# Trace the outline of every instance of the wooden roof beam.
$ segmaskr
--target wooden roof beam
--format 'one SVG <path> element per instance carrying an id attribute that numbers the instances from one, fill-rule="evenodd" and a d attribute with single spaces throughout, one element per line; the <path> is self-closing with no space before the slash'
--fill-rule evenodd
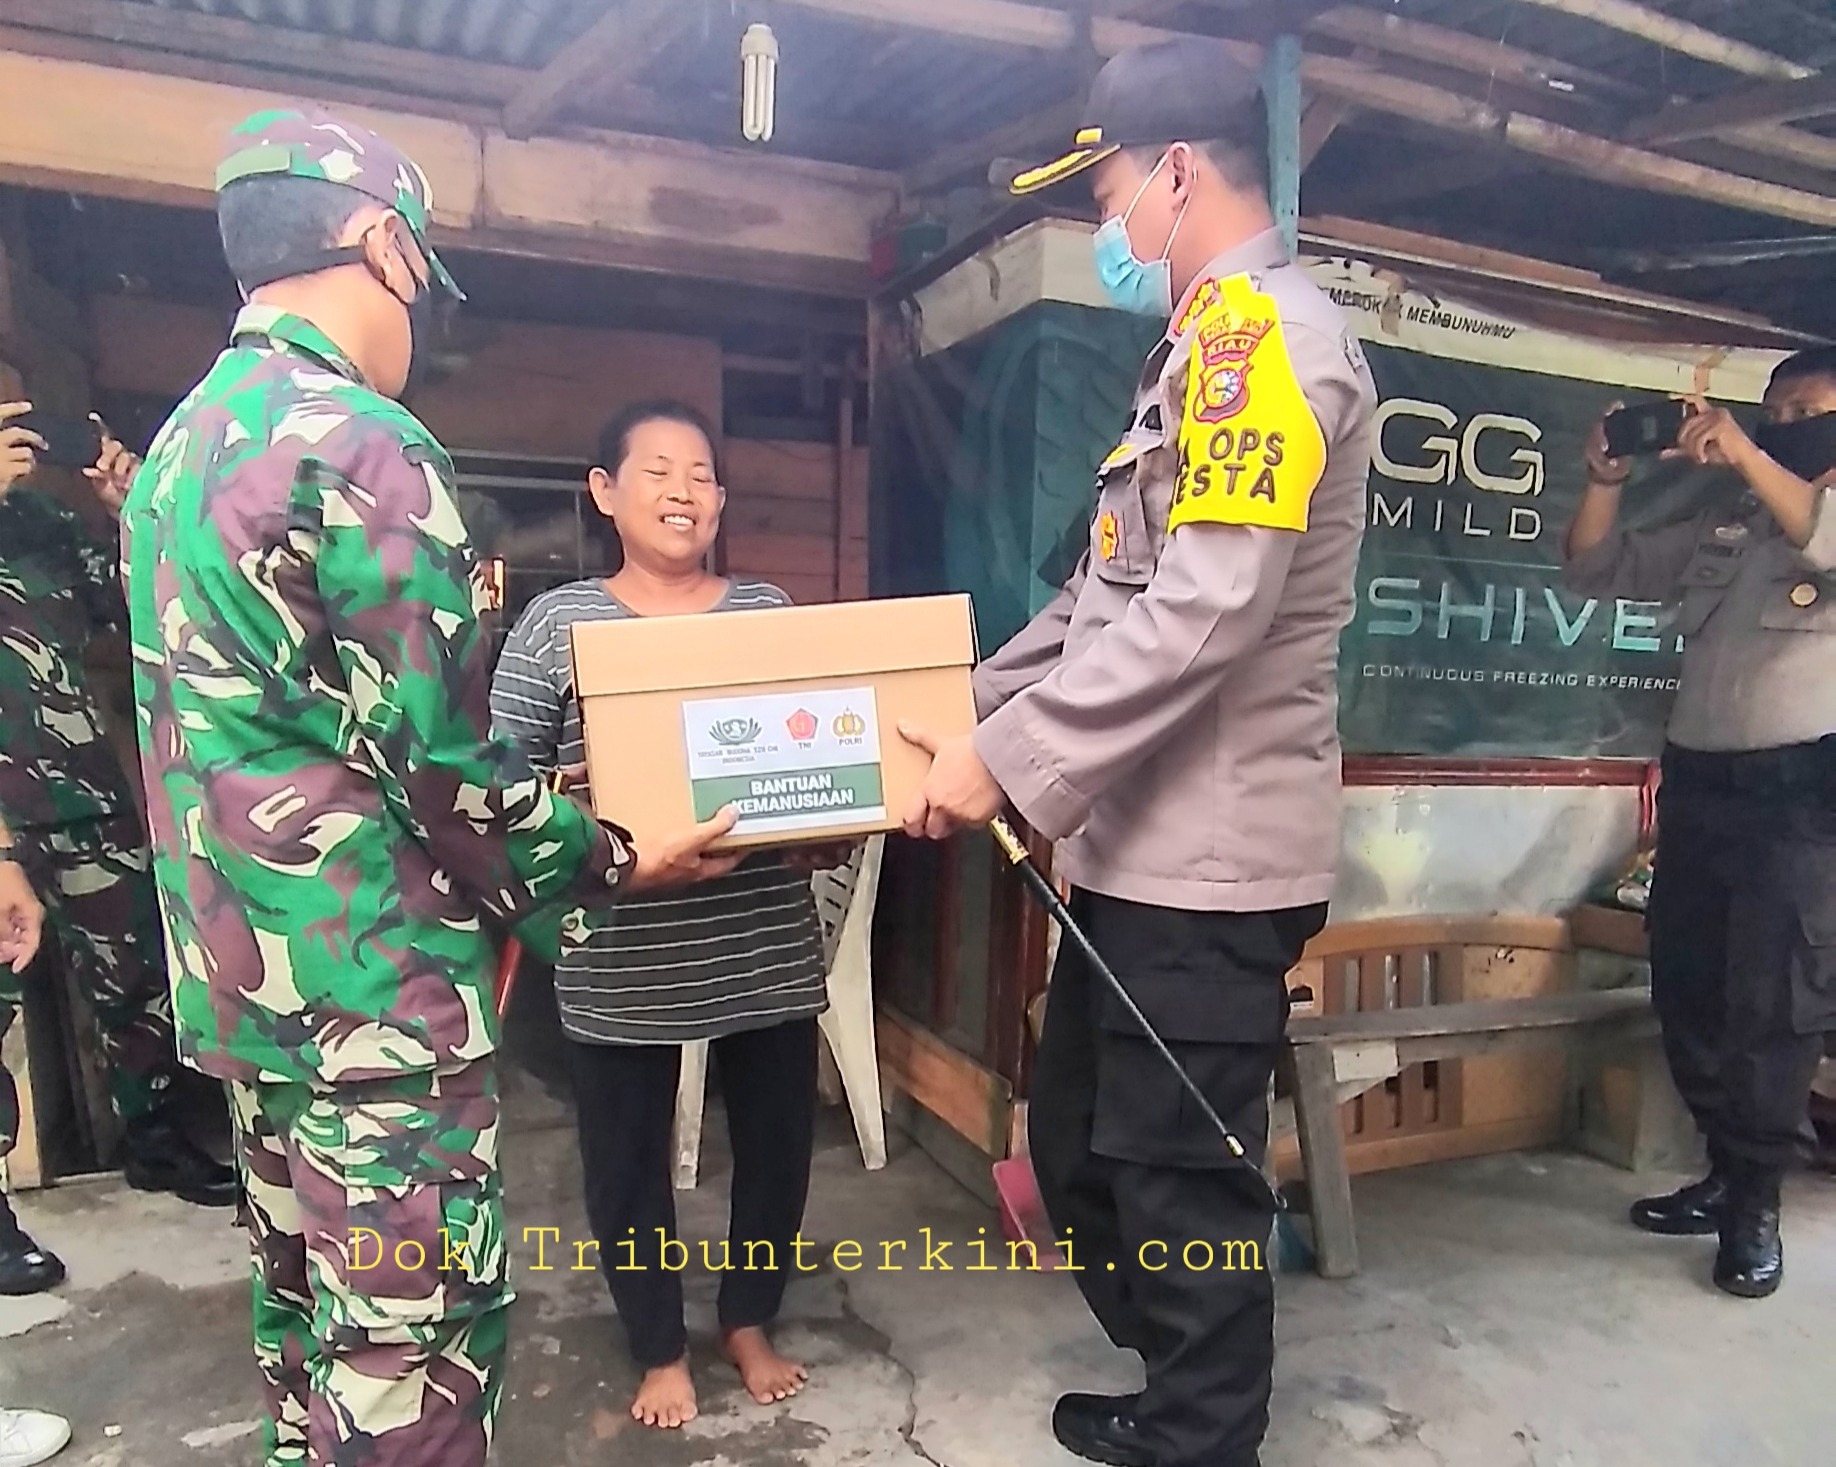
<path id="1" fill-rule="evenodd" d="M 1529 3 L 1594 22 L 1700 60 L 1758 77 L 1786 80 L 1814 75 L 1814 69 L 1631 0 L 1524 0 Z"/>
<path id="2" fill-rule="evenodd" d="M 1025 156 L 1039 150 L 1067 147 L 1077 125 L 1080 102 L 1070 98 L 1005 124 L 968 140 L 943 149 L 910 168 L 901 176 L 901 192 L 908 198 L 928 193 L 963 179 L 984 179 L 992 163 L 1008 156 Z"/>
<path id="3" fill-rule="evenodd" d="M 1299 163 L 1303 174 L 1324 148 L 1336 131 L 1357 108 L 1352 102 L 1342 97 L 1313 97 L 1306 105 L 1301 117 L 1299 146 Z"/>
<path id="4" fill-rule="evenodd" d="M 1566 94 L 1588 89 L 1619 97 L 1637 98 L 1642 93 L 1628 82 L 1591 69 L 1447 27 L 1354 6 L 1343 6 L 1317 16 L 1308 27 L 1309 33 L 1470 74 L 1498 79 L 1532 91 L 1545 90 Z"/>
<path id="5" fill-rule="evenodd" d="M 630 82 L 698 19 L 696 8 L 679 0 L 626 0 L 609 8 L 580 39 L 564 46 L 554 59 L 530 80 L 504 105 L 503 126 L 511 138 L 529 138 L 546 129 L 564 110 L 581 86 L 591 81 L 596 91 L 612 91 Z"/>
<path id="6" fill-rule="evenodd" d="M 1624 135 L 1627 141 L 1648 145 L 1662 145 L 1723 134 L 1758 125 L 1777 124 L 1836 114 L 1836 74 L 1824 74 L 1743 87 L 1704 100 L 1673 104 L 1628 126 Z"/>
<path id="7" fill-rule="evenodd" d="M 1451 131 L 1495 139 L 1578 172 L 1624 185 L 1692 196 L 1733 207 L 1830 227 L 1836 225 L 1836 197 L 1782 186 L 1629 146 L 1525 114 L 1512 112 L 1447 89 L 1396 76 L 1345 58 L 1310 53 L 1304 58 L 1302 78 L 1312 91 Z M 1035 49 L 1061 50 L 1080 38 L 1078 22 L 1064 11 L 1007 0 L 776 0 L 794 8 Z M 1107 55 L 1156 40 L 1198 40 L 1193 36 L 1110 18 L 1092 17 L 1089 36 L 1097 52 Z M 1262 49 L 1252 44 L 1202 38 L 1225 48 L 1251 66 L 1261 66 Z M 1625 4 L 1627 0 L 1562 0 L 1563 5 Z"/>
<path id="8" fill-rule="evenodd" d="M 652 137 L 593 132 L 566 139 L 511 140 L 493 127 L 366 107 L 352 119 L 380 130 L 424 167 L 434 183 L 434 235 L 440 246 L 606 265 L 852 298 L 866 295 L 872 232 L 894 202 L 893 176 L 807 160 L 758 156 Z M 214 84 L 131 69 L 0 53 L 0 183 L 193 207 L 210 206 L 222 138 L 234 122 L 274 99 L 271 86 Z"/>

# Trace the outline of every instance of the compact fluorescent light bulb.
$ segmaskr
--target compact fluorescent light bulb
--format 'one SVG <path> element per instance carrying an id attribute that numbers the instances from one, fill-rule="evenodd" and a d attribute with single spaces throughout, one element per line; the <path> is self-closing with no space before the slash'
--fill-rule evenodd
<path id="1" fill-rule="evenodd" d="M 746 29 L 741 44 L 742 82 L 742 131 L 747 142 L 770 142 L 775 126 L 776 86 L 779 54 L 778 42 L 769 26 L 757 22 Z"/>

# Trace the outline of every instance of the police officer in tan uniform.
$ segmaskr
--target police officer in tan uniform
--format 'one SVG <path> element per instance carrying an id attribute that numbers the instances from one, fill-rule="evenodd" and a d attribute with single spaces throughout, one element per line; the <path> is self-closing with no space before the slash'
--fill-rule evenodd
<path id="1" fill-rule="evenodd" d="M 1657 857 L 1648 917 L 1654 999 L 1673 1076 L 1709 1146 L 1710 1174 L 1674 1193 L 1641 1200 L 1632 1209 L 1633 1224 L 1653 1233 L 1719 1235 L 1714 1283 L 1738 1297 L 1765 1297 L 1782 1282 L 1779 1181 L 1793 1159 L 1826 1036 L 1836 1029 L 1836 350 L 1821 348 L 1789 358 L 1774 371 L 1752 436 L 1726 410 L 1696 401 L 1674 454 L 1729 471 L 1726 496 L 1692 519 L 1629 532 L 1618 524 L 1620 496 L 1636 465 L 1608 458 L 1602 428 L 1588 447 L 1589 486 L 1568 534 L 1568 582 L 1581 593 L 1676 603 L 1685 659 L 1663 764 Z"/>
<path id="2" fill-rule="evenodd" d="M 1144 368 L 1129 427 L 1104 462 L 1087 554 L 1061 595 L 977 672 L 978 731 L 945 744 L 908 731 L 937 757 L 907 829 L 934 837 L 988 820 L 1009 800 L 1035 829 L 1058 842 L 1076 917 L 1216 1109 L 1260 1157 L 1266 1092 L 1288 1015 L 1284 976 L 1325 920 L 1342 838 L 1336 679 L 1338 636 L 1351 615 L 1376 393 L 1342 314 L 1289 257 L 1268 206 L 1266 114 L 1257 79 L 1217 48 L 1176 42 L 1118 55 L 1098 75 L 1072 151 L 1013 180 L 1022 194 L 1080 176 L 1091 184 L 1104 221 L 1095 239 L 1098 273 L 1115 305 L 1169 322 Z M 1082 1457 L 1128 1467 L 1253 1467 L 1266 1428 L 1273 1355 L 1273 1284 L 1261 1253 L 1270 1233 L 1267 1203 L 1069 943 L 1056 964 L 1031 1099 L 1031 1155 L 1057 1236 L 1070 1239 L 1084 1297 L 1114 1343 L 1143 1355 L 1147 1388 L 1132 1397 L 1065 1396 L 1053 1416 L 1059 1442 Z"/>

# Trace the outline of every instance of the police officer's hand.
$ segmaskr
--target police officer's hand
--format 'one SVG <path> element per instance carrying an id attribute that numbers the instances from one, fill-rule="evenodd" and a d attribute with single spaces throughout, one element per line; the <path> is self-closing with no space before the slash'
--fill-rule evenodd
<path id="1" fill-rule="evenodd" d="M 30 475 L 36 467 L 35 451 L 44 451 L 48 445 L 36 434 L 11 422 L 32 410 L 30 402 L 0 403 L 0 499 L 4 497 L 18 481 Z"/>
<path id="2" fill-rule="evenodd" d="M 1763 456 L 1746 431 L 1726 408 L 1711 404 L 1700 396 L 1687 399 L 1693 410 L 1681 429 L 1676 448 L 1666 452 L 1665 457 L 1684 458 L 1706 466 L 1728 467 L 1743 471 Z"/>
<path id="3" fill-rule="evenodd" d="M 119 516 L 122 505 L 141 464 L 141 459 L 115 438 L 98 415 L 90 414 L 102 433 L 102 450 L 95 465 L 84 471 L 98 497 L 111 514 Z"/>
<path id="4" fill-rule="evenodd" d="M 1615 487 L 1624 484 L 1630 476 L 1633 466 L 1630 460 L 1611 457 L 1607 450 L 1606 418 L 1624 407 L 1624 402 L 1615 401 L 1595 424 L 1586 441 L 1584 452 L 1590 484 L 1605 487 Z"/>
<path id="5" fill-rule="evenodd" d="M 738 819 L 738 811 L 730 805 L 709 820 L 670 836 L 659 838 L 636 848 L 636 864 L 627 882 L 628 890 L 639 892 L 694 883 L 729 874 L 740 864 L 748 852 L 711 854 L 708 848 L 732 831 Z"/>
<path id="6" fill-rule="evenodd" d="M 0 859 L 0 966 L 7 966 L 15 973 L 23 972 L 36 956 L 40 944 L 43 921 L 43 909 L 20 865 L 12 860 Z"/>
<path id="7" fill-rule="evenodd" d="M 901 723 L 899 733 L 908 742 L 932 755 L 933 763 L 920 792 L 904 815 L 904 832 L 915 838 L 943 839 L 960 829 L 984 826 L 1003 810 L 1004 793 L 976 750 L 970 735 L 941 741 L 923 729 Z"/>

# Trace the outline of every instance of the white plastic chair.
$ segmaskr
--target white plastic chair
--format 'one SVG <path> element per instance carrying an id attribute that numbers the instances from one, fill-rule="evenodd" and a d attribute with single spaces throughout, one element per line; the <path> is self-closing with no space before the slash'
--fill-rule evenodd
<path id="1" fill-rule="evenodd" d="M 845 866 L 813 875 L 812 885 L 822 926 L 829 1006 L 818 1022 L 840 1074 L 867 1171 L 886 1166 L 885 1126 L 878 1068 L 871 970 L 872 922 L 883 855 L 884 836 L 871 837 Z M 709 1045 L 701 1040 L 683 1047 L 674 1133 L 675 1189 L 690 1190 L 697 1186 Z"/>

